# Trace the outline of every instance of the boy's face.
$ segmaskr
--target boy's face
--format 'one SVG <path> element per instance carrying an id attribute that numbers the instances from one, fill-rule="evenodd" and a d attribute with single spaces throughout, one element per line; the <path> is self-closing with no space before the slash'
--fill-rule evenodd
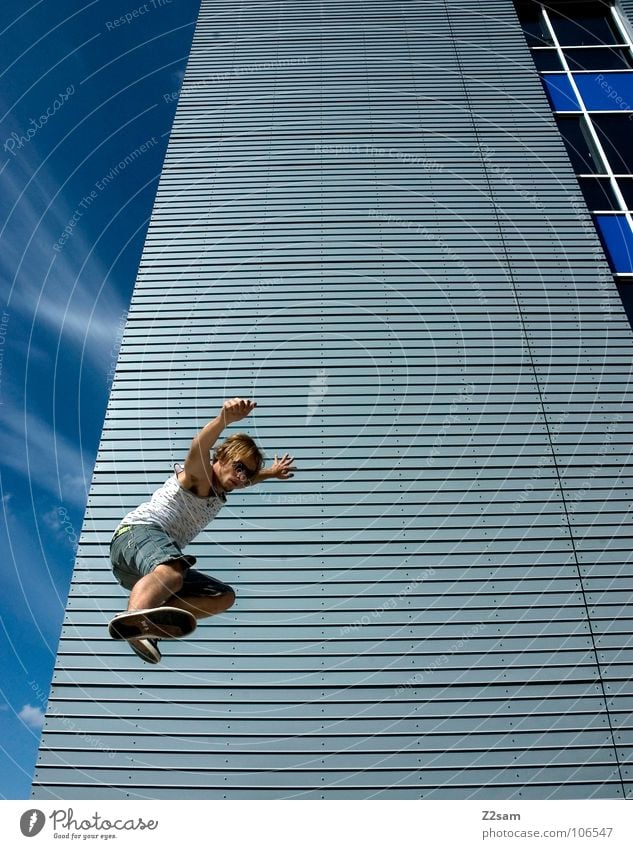
<path id="1" fill-rule="evenodd" d="M 247 461 L 242 458 L 238 458 L 237 460 L 217 461 L 213 464 L 213 468 L 215 475 L 223 489 L 227 492 L 246 486 L 256 473 L 256 469 L 253 468 L 252 461 Z"/>

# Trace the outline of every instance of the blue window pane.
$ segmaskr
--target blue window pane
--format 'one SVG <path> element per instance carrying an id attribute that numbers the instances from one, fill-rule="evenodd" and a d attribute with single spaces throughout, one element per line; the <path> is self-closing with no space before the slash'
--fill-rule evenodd
<path id="1" fill-rule="evenodd" d="M 542 76 L 546 89 L 548 95 L 554 110 L 559 111 L 579 111 L 580 108 L 567 75 L 544 74 Z"/>
<path id="2" fill-rule="evenodd" d="M 574 79 L 587 109 L 592 110 L 633 110 L 633 72 L 613 72 L 609 73 L 587 74 L 575 74 Z"/>
<path id="3" fill-rule="evenodd" d="M 599 215 L 594 217 L 613 268 L 616 273 L 633 273 L 633 231 L 624 215 L 603 216 Z"/>

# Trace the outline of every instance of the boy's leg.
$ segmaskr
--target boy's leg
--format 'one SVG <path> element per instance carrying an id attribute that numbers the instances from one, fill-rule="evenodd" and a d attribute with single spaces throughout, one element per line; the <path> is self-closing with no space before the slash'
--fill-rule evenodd
<path id="1" fill-rule="evenodd" d="M 179 609 L 170 611 L 165 602 L 182 588 L 184 573 L 195 558 L 183 556 L 180 550 L 160 528 L 143 525 L 133 525 L 113 538 L 110 549 L 111 560 L 114 574 L 120 584 L 130 591 L 126 613 L 119 614 L 112 619 L 108 627 L 111 636 L 115 639 L 137 640 L 150 644 L 153 639 L 184 637 L 195 629 L 196 617 L 188 611 Z M 160 661 L 160 653 L 156 651 L 151 663 Z"/>
<path id="2" fill-rule="evenodd" d="M 166 605 L 184 610 L 192 614 L 198 619 L 208 617 L 225 611 L 234 604 L 236 596 L 232 587 L 218 579 L 190 567 L 184 574 L 182 588 L 165 601 Z"/>
<path id="3" fill-rule="evenodd" d="M 176 596 L 171 598 L 165 603 L 169 606 L 185 610 L 191 613 L 198 619 L 208 617 L 224 611 L 231 607 L 235 601 L 235 594 L 231 591 L 215 597 Z"/>
<path id="4" fill-rule="evenodd" d="M 170 561 L 158 565 L 150 572 L 135 583 L 131 591 L 128 603 L 128 611 L 138 610 L 158 607 L 164 605 L 167 599 L 183 587 L 183 576 L 187 566 L 180 561 Z"/>
<path id="5" fill-rule="evenodd" d="M 235 594 L 231 587 L 222 584 L 195 571 L 190 573 L 190 577 L 185 577 L 188 566 L 180 561 L 171 561 L 164 564 L 160 564 L 135 584 L 131 591 L 128 603 L 128 611 L 153 608 L 165 605 L 188 611 L 198 619 L 208 617 L 226 610 L 232 606 L 235 601 Z M 201 583 L 203 591 L 212 591 L 214 595 L 199 595 Z"/>
<path id="6" fill-rule="evenodd" d="M 120 584 L 130 592 L 127 611 L 155 608 L 164 605 L 165 600 L 182 588 L 184 573 L 196 558 L 184 556 L 176 544 L 159 528 L 152 525 L 139 525 L 123 526 L 123 532 L 116 534 L 111 543 L 110 554 L 114 575 Z"/>

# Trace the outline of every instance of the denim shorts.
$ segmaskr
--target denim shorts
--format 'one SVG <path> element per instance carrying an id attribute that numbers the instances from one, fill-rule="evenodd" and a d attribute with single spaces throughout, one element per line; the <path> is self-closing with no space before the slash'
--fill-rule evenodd
<path id="1" fill-rule="evenodd" d="M 170 560 L 179 560 L 188 568 L 183 577 L 183 586 L 175 595 L 183 597 L 211 597 L 234 591 L 232 587 L 212 577 L 190 568 L 196 561 L 195 557 L 183 554 L 181 550 L 171 538 L 158 526 L 145 524 L 128 525 L 129 529 L 117 534 L 110 543 L 110 557 L 114 576 L 125 589 L 130 590 L 143 577 L 148 574 L 158 565 Z"/>

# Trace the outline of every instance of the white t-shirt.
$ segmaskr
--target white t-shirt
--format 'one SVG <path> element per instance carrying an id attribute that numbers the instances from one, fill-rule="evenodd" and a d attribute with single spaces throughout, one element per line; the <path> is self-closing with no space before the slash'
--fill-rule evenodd
<path id="1" fill-rule="evenodd" d="M 197 536 L 216 515 L 225 503 L 227 498 L 212 493 L 209 497 L 200 497 L 182 487 L 178 481 L 177 476 L 182 467 L 177 463 L 174 467 L 175 473 L 158 489 L 153 494 L 150 501 L 142 504 L 127 514 L 118 526 L 134 524 L 147 524 L 156 525 L 163 529 L 172 540 L 182 549 Z"/>

